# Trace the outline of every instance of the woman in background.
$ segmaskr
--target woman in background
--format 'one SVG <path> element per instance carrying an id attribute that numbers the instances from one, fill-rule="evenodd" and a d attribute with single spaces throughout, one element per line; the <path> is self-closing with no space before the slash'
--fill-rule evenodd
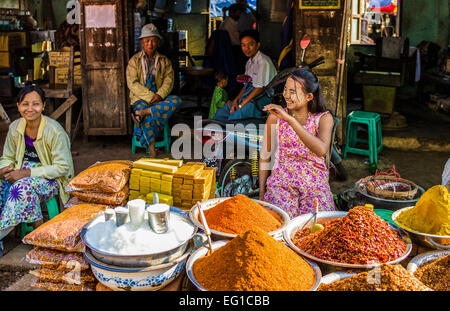
<path id="1" fill-rule="evenodd" d="M 31 223 L 35 228 L 43 222 L 42 218 L 41 203 L 46 202 L 58 194 L 63 204 L 68 201 L 69 195 L 65 190 L 65 186 L 74 174 L 69 138 L 62 126 L 56 121 L 42 114 L 45 107 L 45 101 L 44 92 L 37 86 L 28 84 L 19 92 L 17 106 L 21 117 L 10 124 L 0 161 L 0 240 L 10 232 L 17 225 L 24 222 Z"/>

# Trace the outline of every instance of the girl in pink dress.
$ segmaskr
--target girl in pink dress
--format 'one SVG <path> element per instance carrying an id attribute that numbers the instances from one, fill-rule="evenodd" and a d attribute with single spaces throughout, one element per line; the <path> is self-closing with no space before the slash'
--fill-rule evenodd
<path id="1" fill-rule="evenodd" d="M 264 140 L 261 153 L 259 173 L 260 191 L 259 199 L 273 204 L 285 210 L 291 218 L 313 211 L 314 198 L 318 199 L 320 211 L 336 210 L 329 184 L 329 171 L 325 162 L 325 156 L 329 150 L 333 125 L 333 117 L 326 109 L 317 78 L 314 74 L 305 69 L 296 69 L 286 82 L 283 95 L 287 105 L 286 109 L 274 104 L 265 105 L 264 110 L 271 112 L 266 123 Z M 270 169 L 272 173 L 268 177 Z"/>

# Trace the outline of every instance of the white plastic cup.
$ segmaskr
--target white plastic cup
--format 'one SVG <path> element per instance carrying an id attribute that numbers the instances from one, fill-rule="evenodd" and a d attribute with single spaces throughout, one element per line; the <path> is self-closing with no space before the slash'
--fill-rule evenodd
<path id="1" fill-rule="evenodd" d="M 141 226 L 144 221 L 145 210 L 145 201 L 141 199 L 136 199 L 128 202 L 127 205 L 129 213 L 130 221 L 131 225 L 137 228 Z"/>

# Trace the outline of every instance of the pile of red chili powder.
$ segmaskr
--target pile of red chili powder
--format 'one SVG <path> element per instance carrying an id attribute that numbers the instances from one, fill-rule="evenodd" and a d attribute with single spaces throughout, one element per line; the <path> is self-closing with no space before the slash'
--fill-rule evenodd
<path id="1" fill-rule="evenodd" d="M 389 262 L 398 258 L 406 252 L 407 245 L 398 232 L 391 228 L 390 225 L 373 212 L 373 208 L 365 206 L 356 206 L 348 212 L 345 217 L 331 221 L 325 225 L 323 230 L 311 234 L 309 227 L 298 231 L 293 238 L 293 243 L 302 250 L 314 256 L 325 260 L 342 263 L 353 264 L 360 264 L 383 263 Z"/>

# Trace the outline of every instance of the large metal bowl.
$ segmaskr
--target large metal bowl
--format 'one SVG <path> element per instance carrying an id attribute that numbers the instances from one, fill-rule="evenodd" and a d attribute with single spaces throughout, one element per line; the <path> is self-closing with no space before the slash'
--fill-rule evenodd
<path id="1" fill-rule="evenodd" d="M 142 268 L 138 267 L 131 267 L 125 268 L 106 264 L 97 260 L 89 249 L 86 249 L 84 255 L 91 267 L 92 272 L 99 282 L 108 287 L 116 291 L 155 291 L 164 287 L 173 281 L 182 273 L 187 259 L 192 249 L 191 247 L 186 253 L 169 263 Z"/>
<path id="2" fill-rule="evenodd" d="M 323 259 L 314 256 L 298 248 L 292 241 L 292 239 L 295 235 L 297 231 L 305 225 L 305 229 L 312 226 L 311 213 L 308 213 L 297 217 L 291 220 L 283 233 L 284 239 L 293 250 L 306 257 L 326 265 L 349 268 L 356 268 L 369 269 L 379 265 L 379 263 L 369 264 L 365 265 L 359 264 L 352 264 L 336 262 Z M 347 212 L 341 211 L 326 211 L 317 213 L 317 223 L 324 224 L 330 221 L 341 218 L 347 215 Z M 410 254 L 412 247 L 412 243 L 406 232 L 403 231 L 391 225 L 391 228 L 397 231 L 407 244 L 407 248 L 404 254 L 401 257 L 386 263 L 391 264 L 397 264 L 404 260 Z"/>
<path id="3" fill-rule="evenodd" d="M 163 252 L 143 254 L 141 255 L 120 255 L 111 253 L 96 249 L 86 239 L 86 234 L 90 228 L 99 222 L 104 221 L 104 216 L 103 213 L 92 220 L 84 226 L 81 232 L 81 239 L 96 259 L 106 264 L 123 267 L 147 267 L 169 263 L 173 261 L 184 254 L 188 248 L 189 242 L 197 233 L 198 229 L 190 220 L 186 212 L 170 206 L 170 211 L 179 215 L 193 225 L 193 234 L 174 248 Z"/>
<path id="4" fill-rule="evenodd" d="M 252 200 L 266 208 L 277 213 L 280 217 L 282 221 L 282 225 L 278 229 L 267 233 L 277 240 L 282 240 L 283 236 L 281 235 L 288 224 L 290 220 L 289 215 L 284 211 L 280 208 L 270 203 L 254 199 Z M 232 239 L 238 235 L 234 234 L 228 233 L 210 229 L 213 240 L 228 240 Z M 202 202 L 203 210 L 207 210 L 228 199 L 231 197 L 223 197 L 221 198 L 216 198 L 212 199 Z M 203 231 L 203 227 L 198 217 L 198 209 L 196 205 L 194 205 L 189 212 L 189 216 L 192 222 L 199 228 Z"/>
<path id="5" fill-rule="evenodd" d="M 341 271 L 335 271 L 337 272 L 333 272 L 326 275 L 321 278 L 321 284 L 331 284 L 331 283 L 345 279 L 357 274 L 358 273 L 352 273 Z"/>
<path id="6" fill-rule="evenodd" d="M 433 251 L 422 253 L 416 256 L 408 263 L 407 270 L 412 274 L 414 274 L 417 269 L 421 266 L 427 263 L 438 259 L 448 255 L 450 254 L 450 251 L 440 250 L 442 251 Z"/>
<path id="7" fill-rule="evenodd" d="M 414 207 L 415 206 L 409 206 L 396 211 L 392 215 L 392 219 L 397 226 L 408 232 L 413 240 L 414 241 L 424 246 L 440 250 L 450 250 L 450 236 L 445 236 L 428 234 L 415 231 L 405 227 L 396 221 L 397 217 L 403 212 Z"/>
<path id="8" fill-rule="evenodd" d="M 186 272 L 191 282 L 201 291 L 206 291 L 208 290 L 201 285 L 196 279 L 193 272 L 193 266 L 196 260 L 205 256 L 209 250 L 209 246 L 204 246 L 199 248 L 194 252 L 190 256 L 187 261 L 186 266 Z M 304 258 L 303 259 L 312 267 L 315 274 L 315 282 L 310 291 L 315 291 L 320 284 L 322 275 L 320 268 L 317 264 Z M 229 242 L 229 240 L 222 240 L 211 243 L 213 250 L 216 250 L 223 246 Z"/>

